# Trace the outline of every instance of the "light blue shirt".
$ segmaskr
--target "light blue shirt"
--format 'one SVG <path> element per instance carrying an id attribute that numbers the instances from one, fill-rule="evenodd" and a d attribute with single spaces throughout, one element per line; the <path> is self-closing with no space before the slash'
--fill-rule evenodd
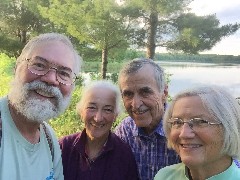
<path id="1" fill-rule="evenodd" d="M 158 172 L 154 178 L 154 180 L 189 180 L 186 170 L 186 166 L 182 163 L 181 163 L 173 165 L 169 166 L 168 166 L 158 171 Z M 205 180 L 240 180 L 240 170 L 234 162 L 233 162 L 231 166 L 227 169 L 219 174 L 213 176 Z"/>

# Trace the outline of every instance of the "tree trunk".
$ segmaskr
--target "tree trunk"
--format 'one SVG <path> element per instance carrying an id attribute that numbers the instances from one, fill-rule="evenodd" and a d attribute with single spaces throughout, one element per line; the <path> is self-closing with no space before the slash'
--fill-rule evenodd
<path id="1" fill-rule="evenodd" d="M 26 30 L 22 30 L 18 28 L 17 31 L 17 36 L 19 37 L 19 41 L 23 44 L 25 45 L 27 41 L 27 36 L 26 38 L 27 32 Z"/>
<path id="2" fill-rule="evenodd" d="M 158 14 L 152 12 L 150 15 L 149 25 L 148 30 L 147 47 L 147 55 L 146 53 L 147 58 L 154 59 L 155 53 L 156 44 L 155 43 L 156 34 L 158 21 Z"/>
<path id="3" fill-rule="evenodd" d="M 106 79 L 107 67 L 108 62 L 107 58 L 108 54 L 108 50 L 109 49 L 106 48 L 102 49 L 102 65 L 101 69 L 102 79 Z"/>
<path id="4" fill-rule="evenodd" d="M 26 30 L 22 30 L 21 33 L 21 42 L 24 44 L 28 43 L 27 42 L 27 38 L 26 34 L 27 36 L 27 31 Z"/>

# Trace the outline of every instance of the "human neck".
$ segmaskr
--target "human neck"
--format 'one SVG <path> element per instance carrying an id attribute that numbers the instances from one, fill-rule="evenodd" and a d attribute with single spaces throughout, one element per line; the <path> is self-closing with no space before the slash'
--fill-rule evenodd
<path id="1" fill-rule="evenodd" d="M 148 135 L 154 132 L 154 131 L 158 125 L 159 123 L 159 121 L 153 121 L 155 122 L 151 122 L 147 127 L 143 127 L 144 132 Z"/>
<path id="2" fill-rule="evenodd" d="M 191 175 L 191 180 L 204 180 L 208 178 L 218 174 L 224 171 L 230 167 L 232 162 L 232 161 L 231 157 L 227 156 L 224 156 L 220 161 L 214 162 L 207 165 L 206 165 L 199 167 L 190 167 L 189 170 L 189 175 Z"/>
<path id="3" fill-rule="evenodd" d="M 39 142 L 40 136 L 40 132 L 39 130 L 40 124 L 36 122 L 32 122 L 28 120 L 25 116 L 18 112 L 13 105 L 9 102 L 9 110 L 14 123 L 17 128 L 23 137 L 28 141 L 33 144 L 35 144 Z"/>
<path id="4" fill-rule="evenodd" d="M 108 139 L 108 136 L 106 136 L 102 138 L 93 138 L 87 137 L 86 146 L 85 145 L 85 150 L 89 158 L 89 159 L 93 160 L 95 159 L 102 153 L 103 147 L 106 143 Z"/>

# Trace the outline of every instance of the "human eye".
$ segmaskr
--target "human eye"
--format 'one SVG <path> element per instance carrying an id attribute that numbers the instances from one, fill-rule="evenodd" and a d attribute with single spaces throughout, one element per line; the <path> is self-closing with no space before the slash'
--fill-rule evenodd
<path id="1" fill-rule="evenodd" d="M 201 118 L 193 118 L 191 121 L 194 127 L 195 126 L 202 127 L 206 127 L 208 125 L 208 121 Z"/>
<path id="2" fill-rule="evenodd" d="M 106 112 L 108 114 L 113 113 L 113 108 L 108 107 L 103 109 L 105 113 Z"/>
<path id="3" fill-rule="evenodd" d="M 148 97 L 151 93 L 152 95 L 152 90 L 150 88 L 146 87 L 142 88 L 140 91 L 140 95 L 143 97 Z"/>
<path id="4" fill-rule="evenodd" d="M 63 79 L 65 80 L 71 78 L 72 77 L 71 73 L 72 75 L 72 72 L 67 70 L 59 69 L 58 71 L 58 75 Z"/>
<path id="5" fill-rule="evenodd" d="M 129 99 L 133 98 L 134 94 L 133 92 L 129 91 L 123 91 L 122 93 L 122 97 L 128 99 Z"/>
<path id="6" fill-rule="evenodd" d="M 85 108 L 88 110 L 92 111 L 97 109 L 96 106 L 92 105 L 89 105 Z"/>
<path id="7" fill-rule="evenodd" d="M 178 128 L 182 126 L 183 125 L 183 121 L 181 119 L 177 118 L 172 118 L 172 120 L 171 118 L 169 122 L 171 123 L 172 127 Z"/>
<path id="8" fill-rule="evenodd" d="M 35 59 L 29 62 L 31 63 L 29 65 L 36 70 L 40 71 L 44 71 L 47 67 L 47 63 L 37 59 Z"/>

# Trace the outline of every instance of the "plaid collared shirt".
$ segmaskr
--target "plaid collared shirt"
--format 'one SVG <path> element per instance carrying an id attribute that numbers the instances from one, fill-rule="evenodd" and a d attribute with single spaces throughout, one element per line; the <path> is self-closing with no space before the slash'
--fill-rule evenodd
<path id="1" fill-rule="evenodd" d="M 178 163 L 180 162 L 179 157 L 174 150 L 167 149 L 167 141 L 164 134 L 163 130 L 162 119 L 154 132 L 149 135 L 144 133 L 143 129 L 136 127 L 134 120 L 130 117 L 126 117 L 116 129 L 115 133 L 126 142 L 129 144 L 133 152 L 138 166 L 139 176 L 141 180 L 152 180 L 158 171 L 160 169 L 166 166 Z"/>

